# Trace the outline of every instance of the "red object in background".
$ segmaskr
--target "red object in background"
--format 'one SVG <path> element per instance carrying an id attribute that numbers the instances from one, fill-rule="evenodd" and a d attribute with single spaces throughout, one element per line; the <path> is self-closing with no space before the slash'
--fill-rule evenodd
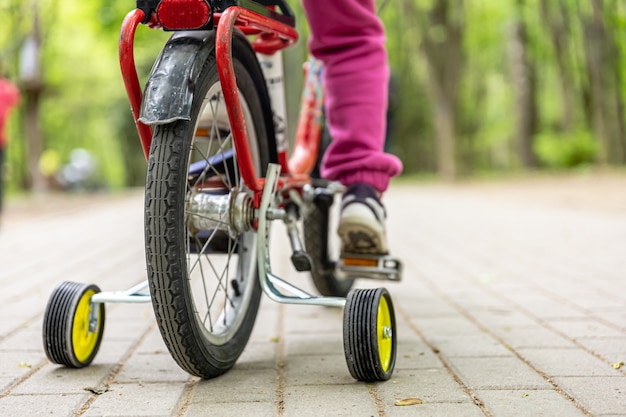
<path id="1" fill-rule="evenodd" d="M 19 103 L 20 95 L 18 88 L 13 83 L 6 79 L 0 77 L 0 148 L 5 148 L 7 140 L 5 133 L 5 125 L 11 109 Z"/>

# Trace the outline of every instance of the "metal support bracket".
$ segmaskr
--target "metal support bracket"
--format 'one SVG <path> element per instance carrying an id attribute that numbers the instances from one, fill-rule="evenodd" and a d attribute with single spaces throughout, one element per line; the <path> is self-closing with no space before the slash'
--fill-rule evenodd
<path id="1" fill-rule="evenodd" d="M 91 298 L 91 306 L 89 320 L 89 331 L 94 332 L 97 327 L 99 312 L 98 304 L 105 303 L 147 303 L 151 301 L 151 296 L 148 290 L 148 282 L 147 280 L 125 291 L 105 292 L 101 292 L 94 294 Z"/>
<path id="2" fill-rule="evenodd" d="M 261 286 L 265 294 L 274 301 L 286 304 L 296 304 L 317 305 L 333 307 L 343 307 L 346 301 L 345 298 L 337 297 L 327 297 L 315 296 L 304 291 L 276 276 L 271 273 L 269 242 L 268 238 L 269 234 L 270 219 L 277 218 L 276 212 L 280 210 L 272 206 L 275 200 L 276 190 L 280 173 L 280 165 L 276 164 L 269 164 L 266 176 L 258 214 L 257 248 L 259 277 Z M 279 288 L 292 294 L 289 295 L 282 293 L 278 288 Z"/>

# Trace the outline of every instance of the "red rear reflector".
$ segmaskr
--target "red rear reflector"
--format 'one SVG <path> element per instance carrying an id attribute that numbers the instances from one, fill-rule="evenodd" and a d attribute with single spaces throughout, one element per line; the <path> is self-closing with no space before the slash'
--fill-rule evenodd
<path id="1" fill-rule="evenodd" d="M 195 29 L 199 29 L 205 26 L 209 23 L 210 15 L 210 8 L 207 2 L 203 0 L 162 0 L 157 9 L 157 18 L 164 28 L 168 30 Z"/>

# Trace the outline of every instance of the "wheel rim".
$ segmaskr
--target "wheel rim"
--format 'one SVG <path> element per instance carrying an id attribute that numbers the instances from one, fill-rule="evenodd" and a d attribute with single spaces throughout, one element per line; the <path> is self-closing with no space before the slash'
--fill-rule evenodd
<path id="1" fill-rule="evenodd" d="M 377 328 L 378 350 L 379 356 L 383 370 L 387 372 L 391 366 L 393 351 L 393 326 L 392 319 L 388 303 L 386 298 L 383 294 L 380 298 L 377 315 Z"/>
<path id="2" fill-rule="evenodd" d="M 90 331 L 89 326 L 89 322 L 91 310 L 91 298 L 96 292 L 93 290 L 87 290 L 81 297 L 77 305 L 73 319 L 72 332 L 72 347 L 77 360 L 82 363 L 86 362 L 92 355 L 98 343 L 99 333 L 101 326 L 101 318 L 98 314 L 96 331 Z"/>
<path id="3" fill-rule="evenodd" d="M 186 228 L 186 265 L 191 295 L 197 320 L 210 344 L 219 345 L 227 343 L 233 336 L 241 325 L 250 301 L 256 269 L 256 236 L 254 232 L 236 233 L 229 224 L 229 210 L 224 210 L 214 221 L 225 230 L 209 229 L 200 231 Z M 210 87 L 200 111 L 195 135 L 190 148 L 188 167 L 200 161 L 206 161 L 206 167 L 188 183 L 186 191 L 186 225 L 190 225 L 191 208 L 189 198 L 197 193 L 205 193 L 212 199 L 223 201 L 226 194 L 233 196 L 235 192 L 250 193 L 240 180 L 228 118 L 220 85 L 218 81 Z M 256 135 L 252 117 L 244 96 L 240 94 L 241 104 L 256 172 L 260 170 Z M 202 232 L 207 236 L 200 239 Z M 217 251 L 213 250 L 216 246 L 221 248 Z"/>

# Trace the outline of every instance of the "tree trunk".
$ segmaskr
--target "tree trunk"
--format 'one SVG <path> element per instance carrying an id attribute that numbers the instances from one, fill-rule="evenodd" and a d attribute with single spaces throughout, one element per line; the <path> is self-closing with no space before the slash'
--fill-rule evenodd
<path id="1" fill-rule="evenodd" d="M 560 128 L 563 132 L 571 133 L 574 129 L 574 114 L 575 94 L 576 88 L 573 80 L 572 69 L 568 59 L 568 48 L 569 28 L 570 22 L 567 8 L 563 0 L 556 2 L 553 0 L 541 0 L 541 13 L 544 24 L 547 28 L 552 43 L 559 72 L 562 113 Z"/>
<path id="2" fill-rule="evenodd" d="M 41 142 L 41 136 L 38 123 L 39 99 L 42 92 L 38 89 L 34 88 L 26 90 L 25 99 L 26 110 L 25 119 L 25 130 L 28 147 L 28 163 L 30 176 L 27 180 L 27 189 L 32 191 L 39 192 L 46 191 L 47 185 L 39 170 L 39 160 L 42 151 Z"/>
<path id="3" fill-rule="evenodd" d="M 436 0 L 429 10 L 422 14 L 417 10 L 413 0 L 404 0 L 405 15 L 414 17 L 419 15 L 422 21 L 420 25 L 421 41 L 420 49 L 426 60 L 429 77 L 428 91 L 434 108 L 437 156 L 437 167 L 439 174 L 446 178 L 454 178 L 458 176 L 457 155 L 457 133 L 458 106 L 460 82 L 463 71 L 464 58 L 462 41 L 464 32 L 463 11 L 463 0 Z"/>
<path id="4" fill-rule="evenodd" d="M 602 0 L 592 0 L 592 14 L 583 18 L 583 22 L 585 54 L 589 80 L 591 120 L 594 132 L 599 142 L 600 148 L 598 159 L 601 164 L 619 164 L 624 162 L 625 156 L 623 138 L 624 134 L 622 110 L 623 106 L 619 88 L 620 84 L 615 70 L 616 64 L 616 48 L 607 31 Z"/>
<path id="5" fill-rule="evenodd" d="M 524 168 L 533 168 L 537 166 L 537 159 L 533 150 L 534 136 L 537 131 L 537 118 L 536 93 L 534 67 L 529 56 L 527 49 L 528 42 L 526 25 L 522 17 L 514 23 L 509 45 L 510 68 L 515 95 L 516 131 L 516 143 L 519 157 Z"/>
<path id="6" fill-rule="evenodd" d="M 42 80 L 40 61 L 41 37 L 39 16 L 37 7 L 35 8 L 34 17 L 33 31 L 31 35 L 27 37 L 22 47 L 20 59 L 20 77 L 23 84 L 26 111 L 24 121 L 26 138 L 28 146 L 27 155 L 30 177 L 27 181 L 27 189 L 38 192 L 46 191 L 47 187 L 47 183 L 39 170 L 39 160 L 42 150 L 42 144 L 41 135 L 39 127 L 39 110 L 40 98 L 44 88 Z"/>

